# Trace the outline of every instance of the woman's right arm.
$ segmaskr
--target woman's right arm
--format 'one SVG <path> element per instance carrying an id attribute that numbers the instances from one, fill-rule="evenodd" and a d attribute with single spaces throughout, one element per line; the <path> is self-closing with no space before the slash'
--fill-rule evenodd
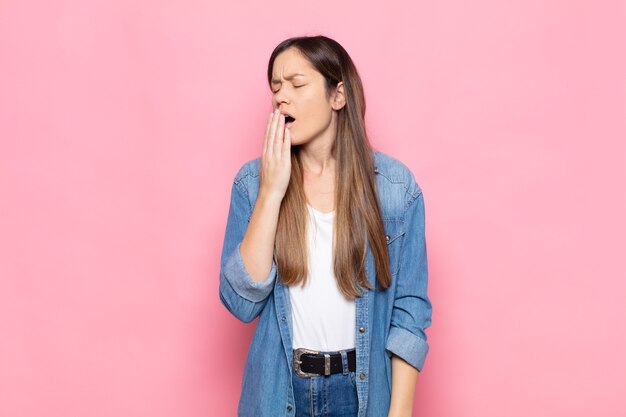
<path id="1" fill-rule="evenodd" d="M 291 170 L 290 137 L 289 131 L 284 129 L 284 117 L 275 111 L 267 123 L 260 172 L 260 190 L 251 214 L 251 205 L 245 185 L 238 174 L 235 180 L 231 192 L 231 200 L 221 260 L 220 285 L 220 299 L 230 312 L 243 322 L 250 322 L 259 314 L 273 288 L 277 268 L 274 259 L 274 246 L 280 206 L 288 185 Z"/>
<path id="2" fill-rule="evenodd" d="M 291 172 L 290 136 L 287 128 L 285 138 L 283 142 L 284 117 L 275 111 L 271 115 L 266 127 L 260 173 L 260 190 L 249 224 L 241 245 L 241 255 L 247 270 L 255 282 L 262 282 L 266 280 L 272 266 L 277 226 L 281 203 L 287 188 Z"/>

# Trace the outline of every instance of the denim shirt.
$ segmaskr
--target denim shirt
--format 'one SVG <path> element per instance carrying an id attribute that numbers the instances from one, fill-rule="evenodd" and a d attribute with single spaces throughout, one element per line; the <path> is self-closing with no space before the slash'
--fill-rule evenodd
<path id="1" fill-rule="evenodd" d="M 378 286 L 371 247 L 367 245 L 366 278 L 374 287 L 374 291 L 360 286 L 363 295 L 355 299 L 356 315 L 355 331 L 356 365 L 356 379 L 359 408 L 358 417 L 387 417 L 391 398 L 391 357 L 394 353 L 421 372 L 429 349 L 425 329 L 431 324 L 432 308 L 427 292 L 427 260 L 425 236 L 425 215 L 423 194 L 411 171 L 400 161 L 377 150 L 373 150 L 378 198 L 381 208 L 389 255 L 392 284 L 389 288 L 382 290 Z M 238 407 L 238 417 L 261 417 L 296 416 L 291 376 L 293 360 L 291 310 L 288 286 L 283 285 L 278 277 L 280 273 L 274 260 L 266 280 L 262 282 L 254 282 L 246 270 L 241 256 L 240 247 L 258 195 L 260 183 L 259 173 L 261 157 L 248 161 L 239 169 L 232 184 L 230 204 L 221 258 L 219 292 L 221 303 L 240 321 L 247 323 L 259 317 L 245 363 L 241 392 Z"/>

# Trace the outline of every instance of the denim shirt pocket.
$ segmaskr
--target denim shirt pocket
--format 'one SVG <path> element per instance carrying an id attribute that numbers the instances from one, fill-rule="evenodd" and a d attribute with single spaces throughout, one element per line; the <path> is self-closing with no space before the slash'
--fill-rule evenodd
<path id="1" fill-rule="evenodd" d="M 389 263 L 391 275 L 394 276 L 398 274 L 400 263 L 400 249 L 405 231 L 403 226 L 403 222 L 399 219 L 393 219 L 389 218 L 383 220 L 385 235 L 389 256 Z"/>

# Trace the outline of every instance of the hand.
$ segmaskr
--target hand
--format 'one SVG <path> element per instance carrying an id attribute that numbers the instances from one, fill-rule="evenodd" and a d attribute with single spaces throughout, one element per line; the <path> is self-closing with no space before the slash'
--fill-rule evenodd
<path id="1" fill-rule="evenodd" d="M 266 127 L 260 174 L 260 189 L 259 193 L 282 200 L 286 192 L 289 183 L 291 172 L 291 136 L 288 128 L 285 128 L 285 117 L 276 109 L 271 115 Z"/>

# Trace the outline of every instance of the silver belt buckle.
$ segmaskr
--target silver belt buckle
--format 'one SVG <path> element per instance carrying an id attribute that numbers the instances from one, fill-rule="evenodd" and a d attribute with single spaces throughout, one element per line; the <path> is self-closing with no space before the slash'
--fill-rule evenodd
<path id="1" fill-rule="evenodd" d="M 303 348 L 298 348 L 294 350 L 293 365 L 296 374 L 302 377 L 311 377 L 321 375 L 317 373 L 310 373 L 302 371 L 300 366 L 302 362 L 300 359 L 301 355 L 305 353 L 314 354 L 320 354 L 320 351 L 311 350 Z M 330 354 L 324 354 L 325 359 L 324 374 L 326 375 L 330 375 Z"/>

